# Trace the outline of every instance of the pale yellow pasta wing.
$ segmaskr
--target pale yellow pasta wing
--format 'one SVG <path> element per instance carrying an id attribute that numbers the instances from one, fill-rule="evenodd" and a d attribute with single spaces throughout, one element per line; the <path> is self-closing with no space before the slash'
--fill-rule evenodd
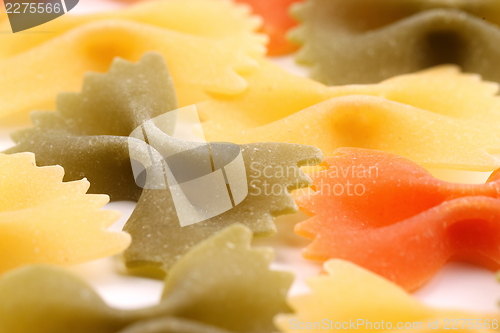
<path id="1" fill-rule="evenodd" d="M 485 127 L 490 127 L 494 130 L 500 130 L 500 109 L 499 84 L 481 80 L 481 76 L 474 74 L 463 74 L 457 66 L 446 65 L 437 67 L 416 73 L 398 76 L 387 80 L 375 85 L 365 85 L 336 87 L 332 89 L 338 94 L 344 95 L 349 94 L 363 94 L 383 97 L 390 100 L 402 103 L 457 119 L 465 120 L 469 123 L 474 122 L 476 126 Z"/>
<path id="2" fill-rule="evenodd" d="M 78 91 L 81 86 L 81 79 L 86 71 L 106 72 L 116 56 L 132 61 L 137 62 L 145 52 L 153 50 L 163 54 L 173 77 L 181 107 L 206 99 L 205 91 L 226 94 L 239 94 L 247 88 L 247 81 L 238 73 L 246 73 L 256 68 L 257 62 L 243 51 L 232 49 L 223 41 L 185 34 L 140 23 L 123 20 L 107 20 L 84 25 L 16 56 L 0 62 L 0 106 L 0 117 L 12 114 L 27 120 L 28 112 L 34 109 L 55 109 L 55 96 L 62 91 Z"/>
<path id="3" fill-rule="evenodd" d="M 322 275 L 309 279 L 308 283 L 312 293 L 290 297 L 289 302 L 296 314 L 276 316 L 275 322 L 282 332 L 293 332 L 302 331 L 311 332 L 348 331 L 365 332 L 370 331 L 379 332 L 384 331 L 415 332 L 447 332 L 452 326 L 452 320 L 457 319 L 454 331 L 467 332 L 495 332 L 491 324 L 495 318 L 498 325 L 499 315 L 483 315 L 462 311 L 433 309 L 418 302 L 400 287 L 372 273 L 349 262 L 340 260 L 330 260 L 323 265 L 328 275 Z M 462 327 L 467 324 L 459 319 L 471 319 L 476 326 L 476 318 L 483 329 Z M 448 329 L 444 329 L 448 322 Z"/>
<path id="4" fill-rule="evenodd" d="M 332 156 L 338 147 L 355 147 L 387 151 L 409 158 L 427 167 L 479 171 L 491 171 L 500 167 L 500 160 L 491 154 L 500 154 L 500 139 L 492 132 L 470 125 L 465 122 L 378 97 L 359 95 L 354 95 L 330 99 L 280 120 L 224 139 L 233 142 L 275 141 L 315 146 L 321 149 L 325 156 Z"/>
<path id="5" fill-rule="evenodd" d="M 290 74 L 269 61 L 260 60 L 258 70 L 247 76 L 248 89 L 239 95 L 233 96 L 214 95 L 208 100 L 198 104 L 198 109 L 204 121 L 203 129 L 206 136 L 212 140 L 234 135 L 278 120 L 318 103 L 340 94 L 334 94 L 330 88 L 306 78 Z"/>
<path id="6" fill-rule="evenodd" d="M 72 265 L 119 253 L 130 244 L 130 236 L 123 232 L 109 232 L 104 230 L 116 221 L 120 214 L 114 211 L 100 210 L 110 199 L 105 195 L 89 195 L 85 194 L 90 184 L 85 180 L 66 183 L 62 182 L 64 170 L 58 166 L 40 168 L 35 166 L 35 156 L 29 152 L 11 155 L 0 154 L 0 235 L 0 273 L 24 264 L 35 263 L 48 263 L 62 265 Z"/>
<path id="7" fill-rule="evenodd" d="M 499 84 L 482 81 L 479 75 L 461 73 L 457 66 L 440 66 L 417 73 L 398 76 L 374 85 L 353 85 L 328 87 L 306 78 L 296 76 L 267 61 L 260 61 L 259 69 L 247 77 L 249 87 L 244 93 L 237 96 L 213 96 L 210 100 L 200 103 L 200 112 L 204 113 L 206 122 L 205 126 L 211 136 L 215 136 L 217 131 L 221 136 L 227 133 L 237 133 L 242 130 L 264 125 L 280 119 L 313 105 L 331 98 L 349 95 L 367 95 L 381 97 L 454 118 L 470 121 L 477 121 L 479 125 L 491 126 L 496 129 L 500 129 L 500 99 L 497 95 L 499 91 Z"/>
<path id="8" fill-rule="evenodd" d="M 345 146 L 378 149 L 396 153 L 412 159 L 428 167 L 485 171 L 492 171 L 500 166 L 499 161 L 489 154 L 498 153 L 500 146 L 497 134 L 500 122 L 500 100 L 496 95 L 499 85 L 481 81 L 478 76 L 461 74 L 455 67 L 445 66 L 418 73 L 394 78 L 375 85 L 355 85 L 329 88 L 305 78 L 296 77 L 263 60 L 258 71 L 248 76 L 249 89 L 238 96 L 214 96 L 209 100 L 199 104 L 199 109 L 203 117 L 205 134 L 210 140 L 243 143 L 254 142 L 257 138 L 261 141 L 274 141 L 314 145 L 322 149 L 327 156 L 337 148 Z"/>
<path id="9" fill-rule="evenodd" d="M 230 45 L 235 48 L 247 51 L 249 54 L 257 56 L 264 55 L 266 51 L 265 44 L 267 40 L 266 35 L 254 33 L 261 26 L 261 19 L 256 16 L 251 16 L 249 8 L 241 5 L 235 4 L 228 0 L 161 0 L 157 1 L 149 1 L 119 10 L 82 15 L 68 14 L 39 26 L 29 29 L 29 33 L 21 34 L 0 34 L 0 59 L 4 59 L 21 53 L 77 27 L 87 23 L 109 19 L 126 19 L 188 34 L 226 41 Z M 0 31 L 10 31 L 9 21 L 3 22 L 0 16 Z"/>

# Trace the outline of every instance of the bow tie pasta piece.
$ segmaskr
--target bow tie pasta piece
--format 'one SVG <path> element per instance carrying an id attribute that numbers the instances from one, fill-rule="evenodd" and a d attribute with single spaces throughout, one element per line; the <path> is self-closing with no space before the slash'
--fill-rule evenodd
<path id="1" fill-rule="evenodd" d="M 252 6 L 253 11 L 257 14 L 263 17 L 264 21 L 263 31 L 270 36 L 270 43 L 268 47 L 268 54 L 272 56 L 282 55 L 290 53 L 297 49 L 297 46 L 287 41 L 286 36 L 288 30 L 297 25 L 297 21 L 293 19 L 289 12 L 292 5 L 303 0 L 275 0 L 271 1 L 267 0 L 236 0 L 237 2 L 246 3 Z"/>
<path id="2" fill-rule="evenodd" d="M 2 107 L 0 116 L 11 115 L 12 118 L 25 118 L 29 111 L 36 109 L 54 110 L 55 96 L 61 91 L 77 91 L 81 86 L 81 77 L 88 71 L 106 72 L 114 58 L 119 57 L 132 61 L 138 61 L 146 51 L 156 51 L 162 54 L 168 63 L 176 87 L 180 105 L 190 105 L 206 98 L 206 92 L 229 94 L 239 94 L 247 88 L 247 81 L 239 74 L 251 72 L 257 65 L 256 61 L 245 52 L 228 45 L 223 41 L 186 34 L 141 23 L 125 20 L 105 20 L 82 25 L 16 56 L 0 61 L 0 103 Z"/>
<path id="3" fill-rule="evenodd" d="M 478 126 L 491 126 L 498 131 L 500 103 L 498 84 L 481 80 L 481 77 L 475 74 L 464 74 L 455 66 L 441 66 L 415 73 L 397 76 L 377 84 L 328 87 L 314 81 L 291 74 L 268 61 L 260 60 L 259 69 L 247 77 L 249 88 L 244 92 L 236 96 L 226 96 L 216 95 L 198 104 L 201 113 L 205 115 L 205 134 L 212 139 L 218 139 L 224 135 L 232 135 L 251 128 L 268 124 L 331 98 L 352 95 L 369 95 L 383 98 L 454 118 L 477 122 Z"/>
<path id="4" fill-rule="evenodd" d="M 34 265 L 24 267 L 6 274 L 0 279 L 0 293 L 2 297 L 0 301 L 0 333 L 21 333 L 25 332 L 42 333 L 63 333 L 67 332 L 82 333 L 94 332 L 99 333 L 110 333 L 115 332 L 136 320 L 141 320 L 144 316 L 127 315 L 106 305 L 99 295 L 83 281 L 67 272 L 56 267 L 41 265 Z"/>
<path id="5" fill-rule="evenodd" d="M 268 268 L 274 257 L 273 250 L 268 248 L 250 249 L 252 233 L 250 229 L 238 224 L 227 228 L 204 241 L 187 253 L 170 271 L 165 283 L 165 287 L 162 298 L 164 303 L 173 310 L 176 316 L 186 319 L 199 321 L 236 332 L 272 332 L 276 331 L 273 321 L 274 316 L 281 311 L 289 312 L 289 308 L 286 304 L 286 296 L 293 279 L 293 275 L 287 272 L 272 271 Z"/>
<path id="6" fill-rule="evenodd" d="M 4 34 L 0 36 L 0 43 L 2 47 L 0 51 L 0 59 L 5 59 L 17 55 L 65 33 L 71 29 L 77 28 L 88 23 L 110 19 L 125 19 L 179 32 L 223 41 L 235 48 L 247 51 L 249 55 L 260 56 L 266 52 L 265 46 L 266 36 L 254 32 L 260 27 L 260 18 L 249 15 L 249 9 L 243 6 L 238 6 L 227 0 L 161 0 L 147 2 L 124 9 L 83 15 L 68 14 L 40 26 L 29 29 L 32 34 Z M 0 25 L 0 30 L 9 31 L 10 27 L 8 21 Z M 32 33 L 49 31 L 52 33 Z"/>
<path id="7" fill-rule="evenodd" d="M 177 108 L 177 102 L 173 82 L 163 59 L 159 54 L 148 53 L 136 64 L 116 58 L 107 74 L 90 73 L 86 75 L 81 94 L 67 93 L 58 95 L 58 112 L 39 112 L 32 114 L 34 127 L 14 133 L 12 137 L 18 145 L 6 152 L 11 153 L 27 151 L 36 153 L 39 165 L 61 165 L 66 169 L 65 181 L 72 181 L 86 177 L 91 182 L 90 193 L 101 193 L 108 194 L 112 200 L 138 200 L 142 191 L 135 183 L 130 160 L 128 139 L 131 132 L 143 122 Z"/>
<path id="8" fill-rule="evenodd" d="M 416 332 L 447 332 L 446 327 L 451 328 L 453 320 L 457 320 L 456 331 L 461 332 L 495 332 L 497 327 L 491 323 L 498 323 L 500 316 L 494 315 L 469 313 L 464 311 L 431 308 L 420 303 L 404 290 L 398 286 L 374 274 L 346 261 L 338 260 L 330 260 L 323 265 L 327 274 L 315 277 L 309 279 L 308 283 L 312 293 L 289 297 L 290 306 L 295 310 L 295 314 L 277 316 L 276 322 L 281 332 L 294 332 L 298 331 L 319 332 L 339 330 L 339 324 L 347 323 L 347 327 L 360 332 L 376 331 L 389 332 L 399 332 L 403 331 Z M 470 322 L 481 323 L 482 329 L 467 326 L 467 322 L 459 319 L 470 319 Z M 398 327 L 398 323 L 407 324 L 407 326 Z M 438 327 L 428 325 L 435 325 L 437 320 Z M 354 328 L 350 325 L 354 321 Z"/>
<path id="9" fill-rule="evenodd" d="M 90 184 L 85 180 L 68 183 L 62 183 L 64 171 L 60 166 L 36 167 L 34 154 L 29 153 L 9 155 L 0 154 L 0 220 L 0 273 L 30 263 L 48 263 L 60 265 L 73 265 L 119 253 L 130 244 L 130 236 L 125 233 L 108 232 L 104 230 L 117 220 L 119 216 L 117 212 L 100 210 L 110 199 L 104 195 L 85 195 Z"/>
<path id="10" fill-rule="evenodd" d="M 112 200 L 126 199 L 140 201 L 126 228 L 134 234 L 134 246 L 127 254 L 127 262 L 137 262 L 141 265 L 154 263 L 168 270 L 175 261 L 191 247 L 224 227 L 237 221 L 240 213 L 249 215 L 245 222 L 258 234 L 271 234 L 274 229 L 272 217 L 280 214 L 296 212 L 296 206 L 289 195 L 288 189 L 308 186 L 310 180 L 297 167 L 304 165 L 321 163 L 322 155 L 319 149 L 297 145 L 265 143 L 248 145 L 243 150 L 248 178 L 246 186 L 250 192 L 245 201 L 233 209 L 204 223 L 182 228 L 176 214 L 169 189 L 157 190 L 143 190 L 135 183 L 130 160 L 128 135 L 145 121 L 175 108 L 175 94 L 165 65 L 160 55 L 148 54 L 136 66 L 118 58 L 108 74 L 91 74 L 87 75 L 82 94 L 60 94 L 58 112 L 34 114 L 35 127 L 12 136 L 18 145 L 7 152 L 31 151 L 39 155 L 42 163 L 63 165 L 68 171 L 68 179 L 87 177 L 92 183 L 91 192 L 109 194 Z M 180 150 L 190 142 L 175 140 L 162 130 L 148 133 L 149 143 L 155 142 L 165 151 Z M 142 141 L 134 140 L 132 146 L 139 151 L 147 151 L 149 145 Z M 199 165 L 205 156 L 203 155 L 192 162 Z M 172 242 L 168 249 L 164 249 L 164 241 Z M 156 230 L 155 237 L 151 238 L 151 230 Z M 262 173 L 269 170 L 269 179 Z M 173 126 L 166 131 L 173 131 Z"/>
<path id="11" fill-rule="evenodd" d="M 500 70 L 497 70 L 497 60 L 500 55 L 499 43 L 500 37 L 500 6 L 496 0 L 476 1 L 463 1 L 459 0 L 447 1 L 413 1 L 363 0 L 354 2 L 347 0 L 308 0 L 305 4 L 297 6 L 296 16 L 302 21 L 302 25 L 292 33 L 291 40 L 304 44 L 297 57 L 298 62 L 312 66 L 312 77 L 329 85 L 368 83 L 375 83 L 393 76 L 416 71 L 442 64 L 451 63 L 460 65 L 465 71 L 479 73 L 488 80 L 500 82 Z"/>
<path id="12" fill-rule="evenodd" d="M 163 189 L 145 189 L 136 208 L 123 229 L 132 235 L 133 243 L 125 253 L 126 265 L 132 269 L 157 268 L 168 273 L 173 265 L 192 247 L 225 227 L 240 221 L 251 229 L 256 236 L 266 236 L 275 233 L 274 216 L 295 213 L 298 209 L 290 195 L 290 190 L 308 187 L 311 182 L 299 168 L 308 165 L 316 165 L 322 161 L 321 151 L 314 147 L 282 143 L 254 143 L 240 146 L 246 173 L 245 185 L 248 189 L 248 194 L 240 203 L 231 207 L 220 214 L 192 225 L 182 226 L 179 216 L 180 212 L 175 207 L 171 187 Z M 185 141 L 173 142 L 166 134 L 160 145 L 154 146 L 163 156 L 169 156 L 166 152 L 186 144 Z M 185 169 L 189 165 L 198 165 L 203 163 L 205 155 L 200 152 L 191 155 L 191 161 L 183 165 Z M 201 187 L 197 192 L 206 191 Z M 223 205 L 217 201 L 216 205 Z"/>
<path id="13" fill-rule="evenodd" d="M 157 306 L 133 311 L 121 311 L 108 307 L 90 287 L 77 278 L 62 270 L 46 266 L 31 266 L 6 274 L 0 281 L 0 332 L 19 333 L 29 332 L 34 333 L 66 333 L 70 331 L 75 333 L 156 332 L 186 332 L 215 333 L 230 332 L 253 333 L 270 333 L 276 331 L 273 321 L 274 315 L 289 311 L 286 301 L 286 295 L 292 281 L 291 273 L 271 271 L 269 265 L 273 257 L 271 249 L 250 249 L 252 231 L 240 225 L 234 225 L 194 247 L 173 269 L 165 281 L 165 287 L 161 301 Z"/>
<path id="14" fill-rule="evenodd" d="M 500 185 L 498 173 L 493 174 L 486 184 L 454 184 L 435 179 L 425 170 L 414 162 L 393 154 L 371 150 L 342 148 L 334 156 L 326 159 L 326 169 L 310 175 L 314 182 L 314 192 L 296 198 L 299 208 L 312 217 L 297 225 L 295 229 L 298 234 L 314 240 L 304 251 L 305 258 L 317 260 L 336 258 L 348 260 L 379 274 L 409 290 L 413 290 L 426 282 L 449 260 L 463 260 L 495 269 L 500 269 L 500 253 L 498 246 L 500 239 Z"/>
<path id="15" fill-rule="evenodd" d="M 262 61 L 259 70 L 249 76 L 249 89 L 238 96 L 213 96 L 210 100 L 197 104 L 204 121 L 203 128 L 209 140 L 245 143 L 260 141 L 276 141 L 312 145 L 321 148 L 326 155 L 331 155 L 335 149 L 345 146 L 378 149 L 400 154 L 430 167 L 484 171 L 492 171 L 499 167 L 499 161 L 491 155 L 499 150 L 498 132 L 500 100 L 496 95 L 499 85 L 481 81 L 477 76 L 461 74 L 455 67 L 440 67 L 419 73 L 397 77 L 375 85 L 364 85 L 327 87 L 315 82 L 289 74 L 272 64 Z"/>
<path id="16" fill-rule="evenodd" d="M 382 150 L 402 155 L 428 167 L 480 171 L 489 171 L 500 167 L 499 159 L 491 154 L 500 153 L 500 141 L 493 131 L 485 130 L 469 125 L 465 122 L 377 97 L 359 95 L 334 98 L 318 104 L 278 121 L 227 139 L 235 142 L 272 141 L 294 143 L 315 146 L 321 149 L 325 155 L 331 155 L 338 147 L 355 147 Z"/>

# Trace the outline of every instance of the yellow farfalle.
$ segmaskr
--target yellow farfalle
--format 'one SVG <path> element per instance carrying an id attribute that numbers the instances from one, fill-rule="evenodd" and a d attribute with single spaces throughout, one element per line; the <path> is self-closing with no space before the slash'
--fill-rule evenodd
<path id="1" fill-rule="evenodd" d="M 500 314 L 477 314 L 464 311 L 441 309 L 434 309 L 421 304 L 403 289 L 377 275 L 346 261 L 338 260 L 331 260 L 325 263 L 324 267 L 328 275 L 323 275 L 311 278 L 308 283 L 313 293 L 290 297 L 289 302 L 295 314 L 279 315 L 274 319 L 281 332 L 295 332 L 299 331 L 320 332 L 352 330 L 358 332 L 376 331 L 423 332 L 447 332 L 451 329 L 462 332 L 496 332 L 499 326 Z"/>
<path id="2" fill-rule="evenodd" d="M 270 63 L 261 60 L 260 69 L 248 77 L 249 89 L 237 96 L 214 95 L 210 100 L 200 103 L 199 108 L 204 120 L 204 133 L 210 140 L 243 143 L 259 141 L 273 141 L 306 144 L 320 147 L 326 156 L 331 155 L 338 148 L 344 146 L 377 149 L 400 154 L 428 167 L 481 171 L 492 171 L 500 166 L 500 161 L 492 155 L 500 152 L 500 142 L 497 134 L 500 127 L 500 99 L 495 96 L 498 91 L 498 84 L 482 82 L 478 76 L 461 74 L 456 67 L 445 66 L 414 74 L 397 77 L 375 85 L 358 85 L 335 87 L 327 87 L 316 82 L 289 74 Z"/>
<path id="3" fill-rule="evenodd" d="M 104 231 L 121 216 L 119 212 L 99 209 L 110 200 L 107 195 L 85 195 L 90 185 L 86 180 L 62 183 L 64 171 L 60 166 L 36 167 L 34 155 L 29 152 L 11 155 L 0 154 L 0 235 L 0 273 L 24 264 L 37 263 L 48 263 L 62 265 L 72 265 L 119 253 L 128 247 L 131 240 L 129 234 Z"/>
<path id="4" fill-rule="evenodd" d="M 27 113 L 34 109 L 55 109 L 55 96 L 62 91 L 76 91 L 80 89 L 81 77 L 88 71 L 104 72 L 108 69 L 112 60 L 118 56 L 131 61 L 138 61 L 146 51 L 158 51 L 165 57 L 173 77 L 181 106 L 189 105 L 206 99 L 206 92 L 231 95 L 243 92 L 247 87 L 247 82 L 242 76 L 254 71 L 258 64 L 254 58 L 264 53 L 266 38 L 253 32 L 258 26 L 258 20 L 248 14 L 245 8 L 223 0 L 174 0 L 170 1 L 156 1 L 121 11 L 94 15 L 63 17 L 33 29 L 56 31 L 52 33 L 12 34 L 0 35 L 0 92 L 1 117 L 9 115 L 14 118 L 27 119 Z M 8 30 L 8 22 L 4 21 L 0 26 Z"/>
<path id="5" fill-rule="evenodd" d="M 149 1 L 119 10 L 81 15 L 68 14 L 39 26 L 29 29 L 29 34 L 0 34 L 0 60 L 19 54 L 77 27 L 88 23 L 110 19 L 119 19 L 130 20 L 175 31 L 218 40 L 222 40 L 232 43 L 233 47 L 245 50 L 250 54 L 257 56 L 264 55 L 266 51 L 265 44 L 268 38 L 264 35 L 255 33 L 262 23 L 260 17 L 250 15 L 251 9 L 246 6 L 234 4 L 227 0 L 160 0 L 156 1 Z M 0 23 L 0 31 L 10 31 L 9 21 Z"/>

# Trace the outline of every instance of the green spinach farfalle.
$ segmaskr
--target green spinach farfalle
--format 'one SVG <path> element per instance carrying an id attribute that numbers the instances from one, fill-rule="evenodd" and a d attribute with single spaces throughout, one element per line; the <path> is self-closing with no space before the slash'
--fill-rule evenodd
<path id="1" fill-rule="evenodd" d="M 295 15 L 302 21 L 302 25 L 292 33 L 292 39 L 304 45 L 296 58 L 300 62 L 312 66 L 312 77 L 328 85 L 362 84 L 376 83 L 394 76 L 414 72 L 441 64 L 458 64 L 466 72 L 480 73 L 485 80 L 500 82 L 500 71 L 497 64 L 500 53 L 500 3 L 495 0 L 465 1 L 461 0 L 405 0 L 401 1 L 387 0 L 308 0 L 304 3 L 296 7 Z"/>
<path id="2" fill-rule="evenodd" d="M 170 120 L 156 127 L 155 119 L 177 108 L 174 87 L 163 58 L 159 54 L 149 53 L 137 65 L 117 58 L 108 74 L 87 74 L 81 94 L 61 94 L 58 99 L 59 110 L 55 112 L 38 112 L 33 115 L 34 128 L 14 133 L 13 137 L 18 145 L 7 152 L 34 151 L 40 165 L 62 164 L 66 171 L 65 181 L 87 178 L 91 183 L 90 193 L 106 193 L 114 200 L 138 200 L 138 204 L 124 230 L 132 234 L 132 245 L 124 254 L 129 268 L 155 267 L 167 272 L 174 263 L 193 246 L 239 220 L 251 229 L 257 237 L 271 234 L 276 230 L 273 221 L 274 216 L 295 212 L 298 208 L 288 193 L 294 189 L 310 186 L 310 179 L 300 170 L 300 166 L 320 163 L 322 156 L 321 151 L 315 147 L 283 143 L 256 143 L 239 146 L 246 171 L 246 185 L 249 193 L 239 204 L 223 213 L 198 223 L 182 227 L 173 203 L 170 187 L 141 189 L 136 183 L 131 165 L 130 152 L 147 155 L 152 145 L 155 151 L 160 152 L 159 158 L 180 152 L 196 144 L 192 142 L 177 139 L 171 136 L 175 129 L 176 113 L 172 111 Z M 187 166 L 206 162 L 206 155 L 195 150 L 188 155 Z M 147 141 L 129 137 L 133 130 L 148 126 Z M 211 144 L 212 150 L 219 145 Z"/>
<path id="3" fill-rule="evenodd" d="M 16 132 L 11 136 L 17 145 L 6 152 L 11 153 L 30 151 L 36 153 L 38 166 L 61 165 L 66 170 L 64 181 L 74 181 L 85 177 L 92 183 L 88 193 L 97 194 L 108 194 L 112 200 L 128 200 L 137 201 L 143 190 L 135 184 L 129 156 L 128 137 L 135 128 L 145 121 L 177 108 L 177 104 L 173 82 L 163 59 L 159 54 L 149 53 L 144 56 L 137 65 L 119 58 L 115 59 L 108 73 L 104 74 L 90 73 L 86 75 L 81 93 L 60 93 L 57 98 L 58 112 L 33 112 L 32 117 L 34 127 Z"/>
<path id="4" fill-rule="evenodd" d="M 89 333 L 144 333 L 148 332 L 177 333 L 226 333 L 230 332 L 253 333 L 274 332 L 273 318 L 276 314 L 290 311 L 285 299 L 293 278 L 291 273 L 272 271 L 268 268 L 274 254 L 268 249 L 250 249 L 252 231 L 241 225 L 233 225 L 193 248 L 174 266 L 165 282 L 163 294 L 160 303 L 153 307 L 132 311 L 123 311 L 109 307 L 86 283 L 67 272 L 50 266 L 29 266 L 7 274 L 0 281 L 0 333 Z"/>

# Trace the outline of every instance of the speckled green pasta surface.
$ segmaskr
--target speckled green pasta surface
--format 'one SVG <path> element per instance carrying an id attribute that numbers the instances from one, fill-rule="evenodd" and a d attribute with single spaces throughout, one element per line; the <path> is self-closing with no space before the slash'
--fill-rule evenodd
<path id="1" fill-rule="evenodd" d="M 400 74 L 410 73 L 440 64 L 451 63 L 460 65 L 465 72 L 473 72 L 481 74 L 485 80 L 500 82 L 500 68 L 497 63 L 500 58 L 500 2 L 493 0 L 355 0 L 308 0 L 305 4 L 295 7 L 295 15 L 304 23 L 292 33 L 292 39 L 304 45 L 296 58 L 299 62 L 313 66 L 312 77 L 329 85 L 335 85 L 378 82 Z"/>
<path id="2" fill-rule="evenodd" d="M 176 108 L 175 91 L 163 58 L 157 54 L 147 54 L 137 65 L 120 59 L 116 60 L 108 74 L 91 74 L 86 77 L 81 94 L 63 94 L 58 97 L 59 109 L 57 113 L 38 113 L 33 116 L 35 127 L 12 135 L 18 145 L 7 152 L 30 151 L 35 153 L 41 165 L 52 164 L 62 165 L 67 172 L 65 180 L 73 180 L 87 177 L 92 185 L 90 189 L 92 193 L 106 193 L 113 199 L 140 200 L 125 228 L 132 236 L 132 245 L 125 255 L 127 265 L 132 268 L 149 266 L 160 268 L 165 272 L 184 254 L 193 246 L 227 226 L 239 221 L 248 226 L 257 235 L 268 235 L 274 232 L 273 216 L 296 212 L 297 208 L 288 190 L 310 186 L 310 179 L 298 168 L 303 165 L 319 164 L 322 159 L 322 152 L 315 147 L 277 143 L 258 143 L 241 146 L 246 171 L 248 194 L 242 202 L 224 213 L 194 225 L 182 227 L 168 185 L 161 189 L 141 189 L 135 182 L 130 159 L 141 156 L 149 158 L 152 147 L 162 155 L 155 155 L 156 162 L 160 164 L 164 157 L 174 155 L 200 144 L 173 138 L 176 115 L 158 121 L 160 116 Z M 183 168 L 189 168 L 206 162 L 207 155 L 195 150 L 184 163 Z M 146 134 L 148 143 L 134 137 L 129 137 L 137 129 Z M 148 181 L 158 185 L 165 173 L 161 168 L 161 172 Z"/>
<path id="3" fill-rule="evenodd" d="M 274 257 L 270 249 L 250 249 L 252 231 L 240 225 L 233 225 L 195 247 L 173 268 L 165 282 L 165 288 L 160 302 L 157 306 L 133 311 L 123 311 L 111 308 L 83 281 L 62 270 L 48 266 L 29 266 L 7 274 L 0 281 L 0 333 L 139 333 L 226 333 L 230 332 L 253 333 L 276 332 L 272 318 L 279 313 L 290 312 L 284 300 L 293 278 L 290 273 L 271 271 L 268 267 Z"/>
<path id="4" fill-rule="evenodd" d="M 64 181 L 78 180 L 86 177 L 91 183 L 89 193 L 98 194 L 108 194 L 112 200 L 138 200 L 142 190 L 135 184 L 129 156 L 128 137 L 133 130 L 143 122 L 177 108 L 177 103 L 173 83 L 162 55 L 151 53 L 145 55 L 137 65 L 119 58 L 115 59 L 108 73 L 104 74 L 90 73 L 86 75 L 81 94 L 67 93 L 59 94 L 57 100 L 58 112 L 36 112 L 32 114 L 34 127 L 14 133 L 11 138 L 18 144 L 6 153 L 31 152 L 36 153 L 38 166 L 59 165 L 64 167 L 66 172 Z"/>
<path id="5" fill-rule="evenodd" d="M 298 167 L 319 164 L 322 159 L 321 151 L 315 147 L 283 143 L 256 143 L 241 146 L 247 176 L 248 194 L 240 204 L 220 215 L 192 225 L 181 227 L 173 202 L 171 191 L 167 189 L 145 189 L 135 210 L 123 229 L 132 235 L 132 245 L 125 251 L 125 259 L 128 267 L 133 268 L 149 266 L 157 267 L 168 273 L 170 268 L 189 248 L 220 230 L 238 221 L 249 227 L 256 236 L 266 236 L 275 233 L 273 217 L 283 214 L 289 214 L 297 211 L 297 207 L 289 193 L 293 189 L 303 188 L 310 185 L 310 179 Z M 190 163 L 200 163 L 204 157 L 194 155 Z M 173 144 L 168 144 L 163 150 L 171 148 Z M 161 141 L 168 143 L 168 137 Z M 161 152 L 162 147 L 156 147 Z"/>

